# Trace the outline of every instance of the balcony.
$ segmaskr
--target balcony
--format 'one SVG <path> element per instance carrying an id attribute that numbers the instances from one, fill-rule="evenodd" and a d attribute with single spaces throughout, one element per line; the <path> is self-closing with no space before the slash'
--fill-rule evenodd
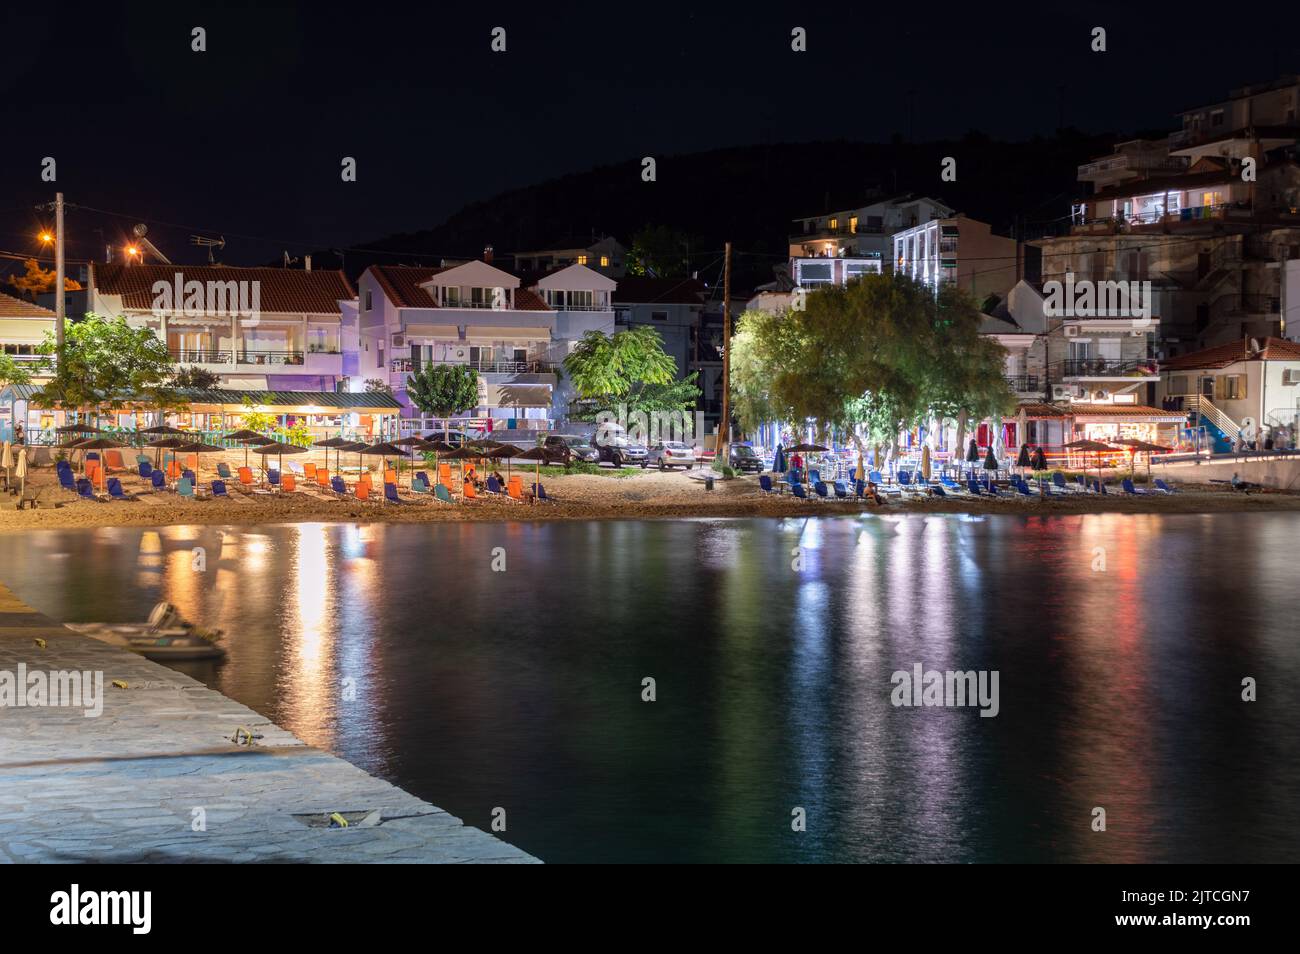
<path id="1" fill-rule="evenodd" d="M 242 351 L 237 354 L 236 364 L 247 366 L 300 366 L 304 364 L 306 356 L 303 351 L 266 351 L 246 352 Z M 232 364 L 232 350 L 169 349 L 169 354 L 172 360 L 178 363 L 220 365 L 228 366 Z M 339 355 L 335 352 L 322 354 Z"/>
<path id="2" fill-rule="evenodd" d="M 1039 376 L 1035 374 L 1006 375 L 1006 380 L 1011 390 L 1017 394 L 1036 394 L 1041 395 L 1043 391 Z"/>
<path id="3" fill-rule="evenodd" d="M 1091 380 L 1114 380 L 1119 379 L 1131 381 L 1159 380 L 1158 364 L 1152 359 L 1110 359 L 1097 357 L 1090 358 L 1066 359 L 1053 366 L 1049 374 L 1050 381 L 1055 382 Z"/>
<path id="4" fill-rule="evenodd" d="M 1178 172 L 1188 167 L 1186 159 L 1179 157 L 1170 157 L 1166 155 L 1123 154 L 1109 157 L 1080 165 L 1077 170 L 1077 179 L 1081 181 L 1089 181 L 1128 172 L 1138 175 L 1161 171 Z"/>
<path id="5" fill-rule="evenodd" d="M 488 374 L 556 374 L 557 364 L 536 360 L 526 360 L 524 361 L 490 361 L 466 362 L 434 361 L 432 364 L 468 367 L 479 373 Z M 417 363 L 410 359 L 391 359 L 390 364 L 390 373 L 415 373 Z"/>

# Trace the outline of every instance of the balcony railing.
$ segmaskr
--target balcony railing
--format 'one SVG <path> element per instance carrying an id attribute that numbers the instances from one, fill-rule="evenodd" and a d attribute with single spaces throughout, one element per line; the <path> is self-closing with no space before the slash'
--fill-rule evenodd
<path id="1" fill-rule="evenodd" d="M 1066 359 L 1054 366 L 1054 380 L 1073 378 L 1106 377 L 1130 377 L 1141 378 L 1158 376 L 1158 365 L 1153 359 L 1109 359 L 1097 357 L 1091 358 Z"/>
<path id="2" fill-rule="evenodd" d="M 584 304 L 553 302 L 547 302 L 548 306 L 556 310 L 565 311 L 586 311 L 590 312 L 601 311 L 611 311 L 613 307 L 609 304 Z"/>
<path id="3" fill-rule="evenodd" d="M 303 365 L 305 358 L 305 353 L 301 351 L 256 351 L 252 352 L 238 352 L 237 363 L 241 365 Z M 232 355 L 231 350 L 169 349 L 169 355 L 174 362 L 182 363 L 231 364 Z"/>
<path id="4" fill-rule="evenodd" d="M 492 361 L 462 362 L 442 361 L 424 362 L 440 365 L 449 365 L 467 367 L 481 373 L 525 373 L 552 374 L 556 372 L 557 364 L 538 360 L 515 361 Z M 410 359 L 391 359 L 390 364 L 390 373 L 414 373 L 418 364 Z"/>
<path id="5" fill-rule="evenodd" d="M 1034 374 L 1023 374 L 1019 375 L 1009 375 L 1005 378 L 1013 392 L 1020 393 L 1037 393 L 1041 392 L 1040 379 L 1038 375 Z"/>

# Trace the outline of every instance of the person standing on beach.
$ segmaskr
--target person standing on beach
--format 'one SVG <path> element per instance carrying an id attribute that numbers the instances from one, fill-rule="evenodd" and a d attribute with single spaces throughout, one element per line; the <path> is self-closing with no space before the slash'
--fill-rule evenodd
<path id="1" fill-rule="evenodd" d="M 21 445 L 25 443 L 24 425 L 20 422 L 16 422 L 14 430 L 14 444 Z"/>

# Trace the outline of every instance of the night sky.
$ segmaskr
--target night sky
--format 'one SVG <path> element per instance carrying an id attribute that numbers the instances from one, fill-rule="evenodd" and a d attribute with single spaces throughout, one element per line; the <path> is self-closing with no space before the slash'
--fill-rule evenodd
<path id="1" fill-rule="evenodd" d="M 57 158 L 58 186 L 80 209 L 69 214 L 69 258 L 101 257 L 105 241 L 120 244 L 133 221 L 148 222 L 151 237 L 175 260 L 203 260 L 188 243 L 190 233 L 225 234 L 227 263 L 253 263 L 326 246 L 355 247 L 391 233 L 430 227 L 470 201 L 603 163 L 755 143 L 833 139 L 884 141 L 898 131 L 917 141 L 960 135 L 973 127 L 1009 140 L 1051 133 L 1063 120 L 1089 132 L 1172 128 L 1175 111 L 1300 66 L 1295 46 L 1300 10 L 1268 9 L 1232 37 L 1230 12 L 1215 26 L 1163 4 L 1024 5 L 969 4 L 951 12 L 939 4 L 825 4 L 796 12 L 798 5 L 716 4 L 708 8 L 630 0 L 604 4 L 258 3 L 107 4 L 85 10 L 53 3 L 11 3 L 1 13 L 0 93 L 6 105 L 0 154 L 0 252 L 31 253 L 41 218 L 32 205 L 52 198 L 55 187 L 39 180 L 42 156 Z M 1107 26 L 1108 52 L 1089 50 L 1091 27 Z M 790 52 L 793 26 L 808 29 L 808 53 Z M 340 160 L 357 157 L 358 182 L 341 182 Z M 489 50 L 494 26 L 507 29 L 507 53 Z M 207 53 L 191 52 L 193 26 L 207 29 Z"/>

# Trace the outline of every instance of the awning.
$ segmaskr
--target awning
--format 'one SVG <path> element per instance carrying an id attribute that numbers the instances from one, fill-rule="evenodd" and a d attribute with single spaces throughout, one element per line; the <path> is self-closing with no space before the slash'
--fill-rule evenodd
<path id="1" fill-rule="evenodd" d="M 1187 416 L 1181 412 L 1165 410 L 1143 405 L 1107 404 L 1071 404 L 1066 412 L 1078 423 L 1129 424 L 1141 423 L 1148 424 L 1170 423 L 1179 425 L 1187 420 Z"/>
<path id="2" fill-rule="evenodd" d="M 418 324 L 408 324 L 404 332 L 407 338 L 418 337 L 423 337 L 443 339 L 458 339 L 459 335 L 458 328 L 454 325 Z"/>
<path id="3" fill-rule="evenodd" d="M 547 384 L 486 384 L 480 377 L 479 392 L 479 406 L 494 407 L 531 407 L 546 408 L 552 405 L 552 386 Z"/>
<path id="4" fill-rule="evenodd" d="M 466 340 L 473 341 L 502 341 L 506 342 L 527 341 L 549 341 L 551 337 L 550 329 L 546 327 L 492 326 L 466 326 Z"/>

